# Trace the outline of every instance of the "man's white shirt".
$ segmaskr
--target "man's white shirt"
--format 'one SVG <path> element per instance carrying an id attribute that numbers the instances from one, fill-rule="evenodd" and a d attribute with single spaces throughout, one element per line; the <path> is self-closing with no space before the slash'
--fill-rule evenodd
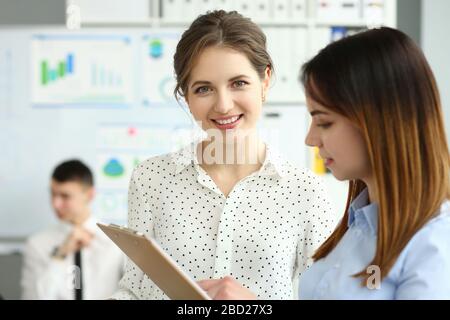
<path id="1" fill-rule="evenodd" d="M 22 299 L 46 299 L 71 300 L 75 298 L 74 289 L 76 273 L 74 258 L 75 254 L 68 255 L 64 260 L 59 260 L 52 257 L 53 250 L 62 244 L 72 231 L 73 226 L 67 223 L 59 222 L 58 224 L 29 238 L 24 249 L 21 287 L 22 286 Z M 95 218 L 91 217 L 82 225 L 94 235 L 91 244 L 81 250 L 82 260 L 81 266 L 83 299 L 104 299 L 111 295 L 117 288 L 118 282 L 123 273 L 125 257 L 118 247 L 97 227 Z"/>

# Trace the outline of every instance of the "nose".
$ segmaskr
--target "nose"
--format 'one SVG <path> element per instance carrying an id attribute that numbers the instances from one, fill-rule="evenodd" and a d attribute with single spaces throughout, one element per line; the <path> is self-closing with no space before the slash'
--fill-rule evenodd
<path id="1" fill-rule="evenodd" d="M 226 90 L 222 90 L 224 91 L 219 91 L 217 95 L 217 99 L 214 106 L 214 111 L 218 112 L 216 113 L 226 114 L 231 110 L 233 109 L 234 105 L 233 99 L 231 94 Z"/>
<path id="2" fill-rule="evenodd" d="M 305 139 L 305 144 L 311 147 L 321 147 L 321 141 L 319 136 L 312 126 L 311 125 Z"/>
<path id="3" fill-rule="evenodd" d="M 54 196 L 52 199 L 52 206 L 55 207 L 53 208 L 58 210 L 61 209 L 62 205 L 63 202 L 61 198 L 57 196 Z"/>

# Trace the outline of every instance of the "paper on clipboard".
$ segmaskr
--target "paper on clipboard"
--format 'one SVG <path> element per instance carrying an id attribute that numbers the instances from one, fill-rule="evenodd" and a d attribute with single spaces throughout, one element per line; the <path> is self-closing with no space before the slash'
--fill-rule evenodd
<path id="1" fill-rule="evenodd" d="M 192 280 L 154 240 L 140 233 L 128 228 L 111 224 L 112 225 L 108 225 L 97 223 L 100 229 L 130 258 L 171 300 L 212 300 L 205 291 L 198 286 L 196 282 Z"/>

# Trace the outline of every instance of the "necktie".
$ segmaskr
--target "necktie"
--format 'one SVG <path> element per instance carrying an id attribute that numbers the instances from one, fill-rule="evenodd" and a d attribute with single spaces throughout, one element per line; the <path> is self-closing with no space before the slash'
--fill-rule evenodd
<path id="1" fill-rule="evenodd" d="M 75 289 L 74 295 L 75 293 L 75 300 L 82 300 L 82 286 L 83 288 L 82 279 L 82 275 L 81 256 L 81 250 L 80 250 L 75 253 L 75 264 L 78 268 L 77 269 L 79 273 L 78 275 L 79 277 L 79 281 L 80 282 L 76 281 Z"/>

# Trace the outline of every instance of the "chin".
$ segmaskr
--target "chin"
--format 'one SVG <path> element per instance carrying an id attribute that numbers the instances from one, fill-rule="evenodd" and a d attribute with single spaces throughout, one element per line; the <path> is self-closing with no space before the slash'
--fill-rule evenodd
<path id="1" fill-rule="evenodd" d="M 69 220 L 69 215 L 67 214 L 61 213 L 57 213 L 57 216 L 60 220 L 68 222 L 70 219 Z"/>
<path id="2" fill-rule="evenodd" d="M 347 176 L 347 175 L 331 170 L 331 173 L 337 180 L 342 181 L 346 181 L 352 179 Z"/>

